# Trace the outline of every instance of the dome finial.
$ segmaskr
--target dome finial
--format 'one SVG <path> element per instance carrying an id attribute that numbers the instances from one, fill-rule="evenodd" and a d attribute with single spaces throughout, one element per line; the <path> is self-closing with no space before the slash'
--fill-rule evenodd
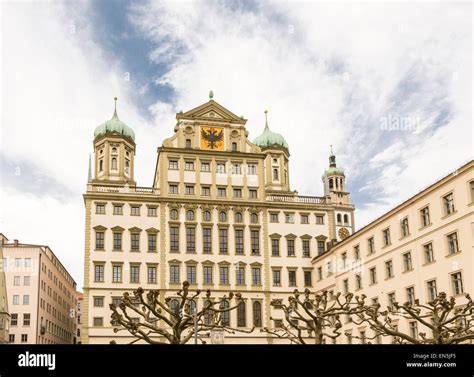
<path id="1" fill-rule="evenodd" d="M 210 90 L 209 93 L 209 99 L 212 100 L 214 96 L 214 94 L 212 90 Z"/>
<path id="2" fill-rule="evenodd" d="M 117 111 L 117 101 L 118 99 L 115 95 L 114 100 L 115 104 L 114 105 L 114 112 L 113 117 L 118 118 Z"/>
<path id="3" fill-rule="evenodd" d="M 265 129 L 269 129 L 268 123 L 268 119 L 267 115 L 268 113 L 268 109 L 266 109 L 264 110 L 265 116 Z"/>

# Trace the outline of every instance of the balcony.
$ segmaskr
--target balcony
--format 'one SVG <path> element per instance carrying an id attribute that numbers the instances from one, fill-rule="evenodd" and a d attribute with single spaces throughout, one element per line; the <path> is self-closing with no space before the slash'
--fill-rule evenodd
<path id="1" fill-rule="evenodd" d="M 292 195 L 276 194 L 266 195 L 266 201 L 271 202 L 279 202 L 292 203 L 313 204 L 327 204 L 325 197 L 306 196 Z"/>
<path id="2" fill-rule="evenodd" d="M 88 184 L 87 187 L 87 192 L 113 193 L 128 194 L 151 195 L 160 195 L 160 189 L 151 187 L 115 186 L 98 185 Z"/>

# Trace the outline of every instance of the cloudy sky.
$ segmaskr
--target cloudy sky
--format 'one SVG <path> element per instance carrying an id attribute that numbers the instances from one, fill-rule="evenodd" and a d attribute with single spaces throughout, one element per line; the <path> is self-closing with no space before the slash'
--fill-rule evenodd
<path id="1" fill-rule="evenodd" d="M 284 135 L 290 146 L 290 179 L 292 188 L 305 195 L 322 195 L 321 175 L 328 163 L 329 145 L 333 143 L 338 164 L 344 168 L 356 211 L 357 227 L 362 226 L 472 157 L 472 5 L 468 3 L 338 3 L 222 1 L 180 2 L 79 1 L 37 2 L 2 3 L 1 59 L 0 196 L 0 230 L 10 239 L 50 245 L 82 288 L 83 278 L 84 209 L 82 197 L 85 187 L 94 128 L 112 116 L 114 95 L 119 97 L 118 111 L 120 118 L 135 130 L 137 143 L 136 176 L 139 186 L 151 186 L 153 179 L 157 148 L 173 131 L 176 112 L 190 109 L 207 101 L 209 89 L 215 92 L 214 100 L 247 119 L 251 140 L 263 130 L 264 109 L 268 107 L 270 128 Z"/>

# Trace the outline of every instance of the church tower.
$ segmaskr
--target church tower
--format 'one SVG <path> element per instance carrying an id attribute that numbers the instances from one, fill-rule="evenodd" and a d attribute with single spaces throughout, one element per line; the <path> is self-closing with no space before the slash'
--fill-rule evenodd
<path id="1" fill-rule="evenodd" d="M 117 97 L 115 97 L 115 107 L 113 115 L 111 119 L 103 123 L 96 128 L 94 134 L 94 151 L 95 155 L 94 164 L 94 175 L 91 181 L 92 184 L 96 183 L 117 184 L 128 184 L 132 186 L 136 186 L 134 179 L 134 160 L 136 144 L 134 131 L 117 117 Z"/>
<path id="2" fill-rule="evenodd" d="M 345 176 L 343 168 L 337 167 L 336 162 L 336 157 L 333 152 L 331 144 L 331 152 L 329 158 L 329 168 L 325 172 L 322 177 L 323 182 L 324 186 L 324 195 L 330 197 L 331 202 L 338 204 L 350 204 L 349 192 L 346 191 L 345 180 Z"/>
<path id="3" fill-rule="evenodd" d="M 253 144 L 259 146 L 266 155 L 264 166 L 265 176 L 265 190 L 273 191 L 288 192 L 290 191 L 289 178 L 289 147 L 282 135 L 271 131 L 268 125 L 267 110 L 265 110 L 265 125 L 263 133 L 261 135 L 254 139 Z"/>

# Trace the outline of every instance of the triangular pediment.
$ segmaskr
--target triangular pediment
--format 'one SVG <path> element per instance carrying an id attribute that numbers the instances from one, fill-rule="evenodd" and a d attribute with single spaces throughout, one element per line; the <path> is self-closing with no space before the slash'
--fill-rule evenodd
<path id="1" fill-rule="evenodd" d="M 238 116 L 215 101 L 211 100 L 199 106 L 186 112 L 177 114 L 175 118 L 179 120 L 184 119 L 190 119 L 195 120 L 199 119 L 208 120 L 222 121 L 234 123 L 245 124 L 247 120 Z"/>

